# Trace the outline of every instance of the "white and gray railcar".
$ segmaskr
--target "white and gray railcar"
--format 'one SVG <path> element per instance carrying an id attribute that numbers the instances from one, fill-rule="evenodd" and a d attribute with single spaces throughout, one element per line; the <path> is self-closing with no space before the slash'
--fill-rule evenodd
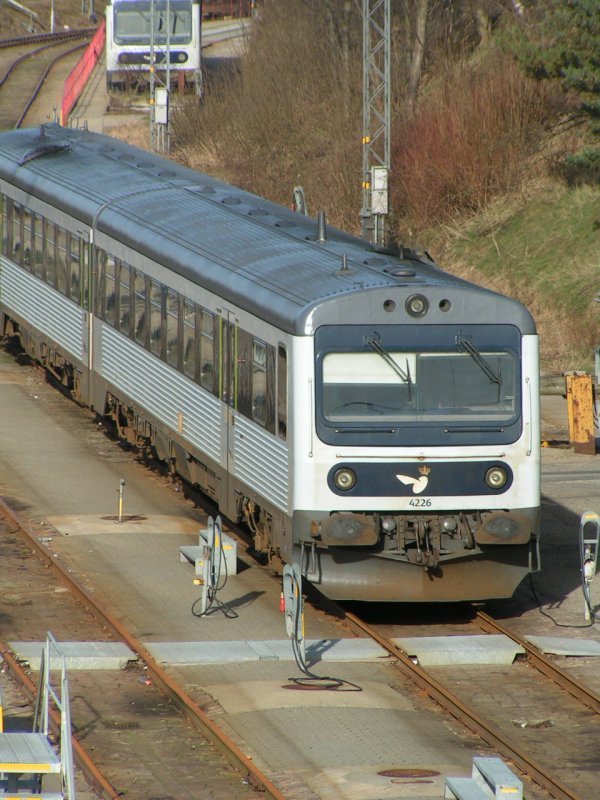
<path id="1" fill-rule="evenodd" d="M 202 85 L 201 58 L 201 0 L 109 0 L 106 6 L 106 80 L 108 88 L 127 85 L 142 79 L 149 80 L 152 59 L 157 71 L 165 78 L 167 62 L 170 66 L 171 79 L 178 82 L 181 90 L 186 83 L 194 85 L 196 93 L 200 94 Z"/>
<path id="2" fill-rule="evenodd" d="M 374 251 L 367 243 L 246 192 L 102 135 L 50 126 L 0 133 L 0 199 L 2 206 L 2 252 L 0 264 L 0 319 L 3 335 L 18 335 L 25 349 L 68 387 L 76 399 L 115 421 L 121 436 L 166 460 L 174 471 L 215 499 L 225 517 L 249 523 L 257 549 L 274 561 L 300 563 L 303 574 L 331 598 L 377 601 L 459 601 L 510 596 L 524 576 L 539 567 L 540 449 L 537 334 L 530 313 L 519 303 L 444 273 L 428 258 L 407 250 L 393 255 Z"/>

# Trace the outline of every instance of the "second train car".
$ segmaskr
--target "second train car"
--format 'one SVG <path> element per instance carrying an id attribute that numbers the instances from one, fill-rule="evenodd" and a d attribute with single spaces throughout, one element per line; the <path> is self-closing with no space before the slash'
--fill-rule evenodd
<path id="1" fill-rule="evenodd" d="M 121 436 L 167 461 L 174 472 L 215 499 L 224 515 L 251 526 L 256 548 L 273 561 L 299 564 L 304 576 L 330 597 L 343 600 L 440 602 L 509 597 L 527 574 L 539 568 L 540 448 L 537 334 L 532 316 L 520 303 L 443 272 L 427 256 L 406 250 L 394 255 L 375 251 L 363 241 L 256 196 L 100 134 L 50 127 L 0 133 L 0 194 L 2 230 L 0 265 L 0 319 L 3 335 L 18 335 L 26 351 L 56 375 L 78 400 L 114 421 Z"/>
<path id="2" fill-rule="evenodd" d="M 109 0 L 106 7 L 106 82 L 109 89 L 148 79 L 152 59 L 156 69 L 164 77 L 169 63 L 171 79 L 178 82 L 181 89 L 187 84 L 192 85 L 198 95 L 202 89 L 201 52 L 201 0 Z"/>

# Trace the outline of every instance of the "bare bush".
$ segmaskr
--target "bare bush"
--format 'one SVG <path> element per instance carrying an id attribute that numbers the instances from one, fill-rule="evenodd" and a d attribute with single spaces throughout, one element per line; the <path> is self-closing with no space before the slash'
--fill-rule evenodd
<path id="1" fill-rule="evenodd" d="M 397 123 L 393 149 L 394 207 L 405 222 L 418 229 L 453 219 L 458 215 L 482 209 L 493 196 L 514 189 L 520 185 L 529 158 L 539 146 L 548 126 L 559 114 L 562 98 L 553 87 L 543 86 L 525 77 L 511 59 L 496 52 L 488 56 L 485 63 L 462 62 L 450 67 L 437 85 L 431 87 L 415 115 Z"/>
<path id="2" fill-rule="evenodd" d="M 357 228 L 360 203 L 361 159 L 360 145 L 361 123 L 361 96 L 360 21 L 350 3 L 347 9 L 328 14 L 316 6 L 287 0 L 263 4 L 262 17 L 255 25 L 251 42 L 237 71 L 209 81 L 205 103 L 199 110 L 187 105 L 174 121 L 175 140 L 179 147 L 200 149 L 204 158 L 221 162 L 227 180 L 289 206 L 294 185 L 303 184 L 311 214 L 323 208 L 334 223 L 346 228 Z"/>

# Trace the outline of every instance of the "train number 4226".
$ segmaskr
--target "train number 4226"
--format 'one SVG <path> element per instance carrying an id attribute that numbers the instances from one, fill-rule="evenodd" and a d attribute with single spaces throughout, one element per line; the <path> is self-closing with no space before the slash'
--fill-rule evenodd
<path id="1" fill-rule="evenodd" d="M 409 506 L 414 507 L 431 507 L 432 503 L 431 499 L 427 498 L 411 498 L 409 501 Z"/>

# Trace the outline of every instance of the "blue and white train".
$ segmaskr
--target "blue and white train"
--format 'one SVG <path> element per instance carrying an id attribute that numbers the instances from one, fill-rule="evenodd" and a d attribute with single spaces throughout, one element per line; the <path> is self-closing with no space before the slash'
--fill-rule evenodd
<path id="1" fill-rule="evenodd" d="M 179 89 L 184 89 L 186 84 L 194 86 L 196 93 L 200 94 L 202 87 L 201 54 L 201 0 L 110 0 L 106 7 L 106 79 L 108 89 L 149 79 L 152 59 L 158 72 L 164 80 L 167 62 L 170 66 L 171 81 L 179 83 Z"/>
<path id="2" fill-rule="evenodd" d="M 257 550 L 277 564 L 294 562 L 324 594 L 336 599 L 378 601 L 451 601 L 509 597 L 526 574 L 539 569 L 540 449 L 537 334 L 530 313 L 517 302 L 442 272 L 428 257 L 406 250 L 394 255 L 373 250 L 368 243 L 241 190 L 105 136 L 53 126 L 0 133 L 0 191 L 2 238 L 0 265 L 0 325 L 4 336 L 18 335 L 25 350 L 67 386 L 77 400 L 114 421 L 121 436 L 168 462 L 173 471 L 214 499 L 225 517 L 250 525 Z"/>

